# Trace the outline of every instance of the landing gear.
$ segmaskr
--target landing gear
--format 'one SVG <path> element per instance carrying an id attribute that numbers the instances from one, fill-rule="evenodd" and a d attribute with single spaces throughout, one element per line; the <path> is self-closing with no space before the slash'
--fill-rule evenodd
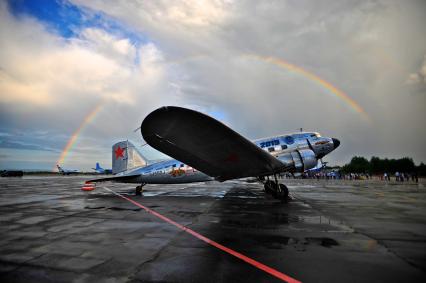
<path id="1" fill-rule="evenodd" d="M 140 185 L 135 188 L 135 195 L 140 196 L 141 196 L 143 191 L 143 186 L 146 184 L 144 183 Z"/>
<path id="2" fill-rule="evenodd" d="M 275 181 L 273 181 L 269 180 L 269 178 L 265 181 L 264 186 L 265 192 L 272 195 L 274 198 L 279 199 L 284 202 L 288 201 L 289 192 L 287 187 L 283 184 L 278 183 L 278 181 L 276 175 L 274 175 L 274 177 Z"/>
<path id="3" fill-rule="evenodd" d="M 279 199 L 286 200 L 287 200 L 289 195 L 289 191 L 286 185 L 282 184 L 279 184 L 281 194 L 281 198 Z"/>
<path id="4" fill-rule="evenodd" d="M 264 188 L 265 192 L 270 194 L 274 194 L 275 190 L 274 189 L 276 185 L 275 184 L 273 181 L 267 180 L 264 184 Z"/>

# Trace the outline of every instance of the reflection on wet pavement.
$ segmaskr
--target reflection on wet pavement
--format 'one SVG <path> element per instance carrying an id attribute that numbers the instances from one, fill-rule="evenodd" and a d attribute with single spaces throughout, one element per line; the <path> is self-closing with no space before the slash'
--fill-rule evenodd
<path id="1" fill-rule="evenodd" d="M 82 192 L 80 189 L 85 177 L 58 177 L 0 178 L 0 278 L 2 282 L 57 281 L 187 282 L 189 277 L 194 282 L 279 282 L 272 277 L 182 232 L 135 206 L 102 189 L 106 186 L 228 247 L 241 252 L 304 282 L 390 282 L 425 281 L 426 221 L 426 197 L 424 184 L 389 184 L 372 181 L 356 182 L 340 181 L 286 180 L 293 200 L 284 204 L 265 194 L 260 184 L 239 181 L 168 185 L 145 185 L 142 197 L 134 196 L 134 184 L 100 184 L 93 192 Z"/>

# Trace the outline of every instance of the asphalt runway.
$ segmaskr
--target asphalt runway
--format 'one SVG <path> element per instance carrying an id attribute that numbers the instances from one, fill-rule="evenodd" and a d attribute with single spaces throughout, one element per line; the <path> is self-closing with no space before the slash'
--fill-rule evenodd
<path id="1" fill-rule="evenodd" d="M 289 186 L 292 200 L 284 204 L 264 194 L 261 184 L 236 181 L 170 185 L 147 185 L 142 196 L 134 196 L 134 184 L 101 183 L 94 192 L 84 192 L 80 190 L 84 181 L 90 177 L 73 176 L 35 177 L 0 178 L 0 282 L 282 282 L 281 280 L 251 264 L 194 236 L 191 231 L 294 279 L 303 282 L 426 282 L 426 188 L 423 180 L 420 184 L 370 181 L 281 180 Z M 184 231 L 142 208 L 146 207 L 183 226 Z M 124 199 L 108 190 L 118 193 L 129 200 Z"/>

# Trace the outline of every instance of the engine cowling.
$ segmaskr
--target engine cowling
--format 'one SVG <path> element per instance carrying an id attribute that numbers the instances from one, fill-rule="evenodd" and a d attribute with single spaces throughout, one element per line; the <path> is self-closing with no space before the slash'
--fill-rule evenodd
<path id="1" fill-rule="evenodd" d="M 278 156 L 277 158 L 282 162 L 287 165 L 288 170 L 292 171 L 293 172 L 303 172 L 310 169 L 315 167 L 316 166 L 318 161 L 313 151 L 309 149 L 301 149 L 303 150 L 298 150 Z"/>

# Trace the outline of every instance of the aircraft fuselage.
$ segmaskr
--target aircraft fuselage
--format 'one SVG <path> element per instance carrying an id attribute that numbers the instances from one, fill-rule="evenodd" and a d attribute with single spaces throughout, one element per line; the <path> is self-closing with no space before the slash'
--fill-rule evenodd
<path id="1" fill-rule="evenodd" d="M 340 143 L 337 139 L 322 137 L 317 133 L 313 132 L 301 132 L 291 134 L 275 136 L 274 137 L 258 139 L 253 141 L 256 145 L 273 155 L 286 165 L 286 170 L 296 172 L 303 172 L 315 167 L 319 158 L 321 158 L 335 149 Z M 213 178 L 175 159 L 172 159 L 159 162 L 142 167 L 135 168 L 116 174 L 116 176 L 127 175 L 140 175 L 136 178 L 128 182 L 134 183 L 169 184 L 197 182 L 213 180 Z"/>

